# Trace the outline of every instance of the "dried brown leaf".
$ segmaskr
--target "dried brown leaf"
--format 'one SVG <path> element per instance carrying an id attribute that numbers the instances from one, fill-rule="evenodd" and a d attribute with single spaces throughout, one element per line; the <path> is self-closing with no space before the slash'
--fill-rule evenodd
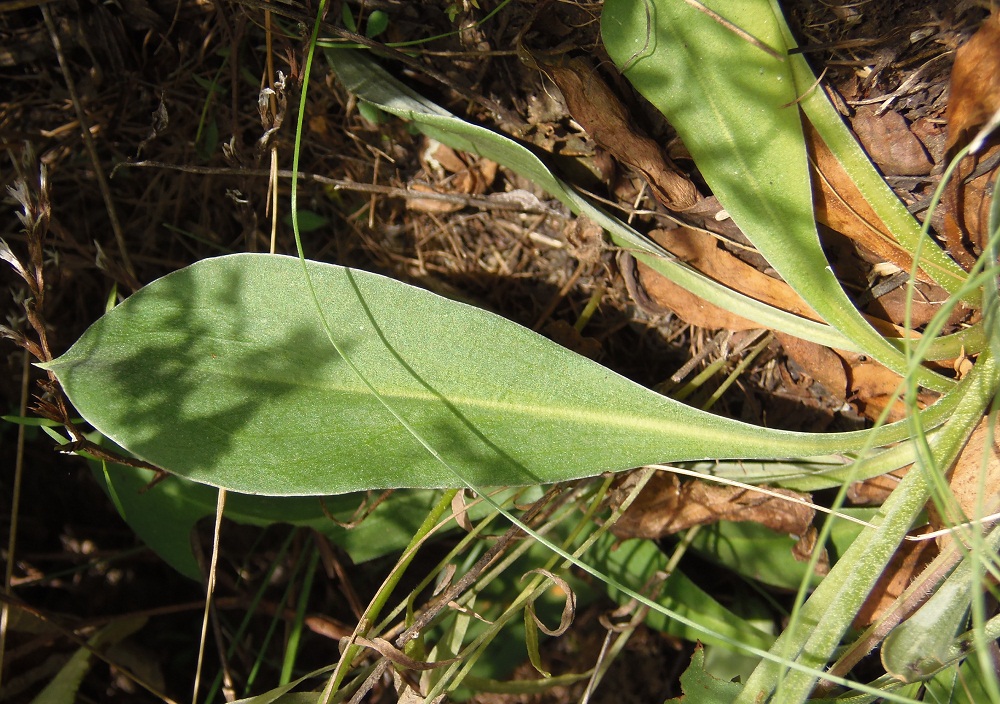
<path id="1" fill-rule="evenodd" d="M 804 130 L 812 167 L 815 212 L 817 221 L 844 235 L 859 245 L 875 253 L 881 260 L 893 263 L 902 270 L 909 271 L 912 266 L 912 259 L 909 253 L 897 242 L 843 167 L 808 121 L 804 121 Z M 930 278 L 921 269 L 918 273 L 918 280 L 930 282 Z"/>
<path id="2" fill-rule="evenodd" d="M 527 572 L 524 576 L 528 574 L 540 574 L 551 580 L 555 586 L 565 597 L 564 606 L 561 616 L 560 624 L 554 629 L 550 629 L 536 614 L 534 608 L 534 601 L 529 601 L 525 608 L 539 629 L 548 635 L 557 637 L 563 635 L 572 624 L 576 614 L 577 606 L 577 595 L 566 580 L 548 570 L 538 568 Z"/>
<path id="3" fill-rule="evenodd" d="M 653 239 L 682 260 L 711 278 L 748 296 L 803 317 L 815 320 L 820 319 L 790 286 L 759 271 L 719 247 L 717 240 L 700 232 L 686 228 L 680 228 L 673 230 L 654 230 L 649 234 Z M 644 265 L 639 264 L 640 280 L 650 298 L 659 305 L 671 310 L 687 323 L 704 327 L 737 330 L 756 329 L 760 325 L 710 304 L 690 294 L 677 292 L 680 287 L 670 283 L 661 275 Z"/>
<path id="4" fill-rule="evenodd" d="M 922 143 L 910 129 L 906 121 L 900 113 L 891 110 L 879 115 L 877 106 L 864 105 L 858 108 L 852 123 L 852 127 L 869 156 L 881 169 L 884 173 L 892 175 L 926 175 L 930 173 L 933 166 Z"/>
<path id="5" fill-rule="evenodd" d="M 948 122 L 947 155 L 948 160 L 973 138 L 975 131 L 1000 109 L 1000 13 L 994 12 L 971 39 L 957 51 L 952 71 L 948 106 L 946 116 Z M 973 172 L 979 159 L 975 156 L 968 156 L 962 161 L 948 185 L 943 202 L 944 214 L 944 236 L 946 248 L 959 263 L 969 269 L 974 262 L 976 251 L 982 249 L 986 228 L 988 205 L 987 190 L 990 174 L 982 174 L 969 183 L 964 182 Z"/>
<path id="6" fill-rule="evenodd" d="M 644 176 L 657 199 L 665 206 L 673 210 L 684 210 L 695 205 L 699 197 L 696 186 L 678 170 L 655 141 L 642 134 L 632 125 L 625 107 L 605 83 L 595 68 L 584 59 L 564 56 L 550 62 L 536 60 L 538 67 L 546 73 L 562 92 L 571 115 L 597 143 L 620 161 L 633 167 Z"/>
<path id="7" fill-rule="evenodd" d="M 638 538 L 657 539 L 697 525 L 711 524 L 720 520 L 757 522 L 777 532 L 804 536 L 812 524 L 814 510 L 808 506 L 748 489 L 694 480 L 681 482 L 675 475 L 661 472 L 653 476 L 610 531 L 619 538 Z M 808 500 L 810 496 L 783 489 L 773 489 L 777 493 L 790 497 Z M 619 483 L 620 490 L 627 494 L 628 481 L 628 477 Z"/>
<path id="8" fill-rule="evenodd" d="M 896 471 L 851 484 L 848 488 L 847 493 L 848 500 L 855 505 L 879 505 L 883 503 L 899 484 L 900 479 L 909 471 L 909 467 L 905 467 Z"/>
<path id="9" fill-rule="evenodd" d="M 986 123 L 1000 107 L 1000 13 L 994 12 L 966 44 L 957 50 L 952 70 L 948 105 L 946 115 L 948 126 L 947 152 L 952 155 L 972 138 L 976 129 Z"/>
<path id="10" fill-rule="evenodd" d="M 582 335 L 575 327 L 562 320 L 554 320 L 546 324 L 542 331 L 545 336 L 560 345 L 590 359 L 596 359 L 601 353 L 602 349 L 600 341 L 595 338 Z"/>
<path id="11" fill-rule="evenodd" d="M 939 507 L 933 504 L 928 507 L 930 523 L 934 529 L 942 529 L 982 515 L 982 510 L 989 514 L 995 512 L 1000 502 L 1000 427 L 994 425 L 992 443 L 987 451 L 986 445 L 989 429 L 988 418 L 984 418 L 973 432 L 948 476 L 949 486 L 956 502 L 942 515 Z"/>
<path id="12" fill-rule="evenodd" d="M 890 561 L 855 617 L 853 624 L 855 628 L 861 630 L 878 620 L 894 603 L 916 576 L 922 572 L 939 552 L 933 540 L 915 542 L 904 542 Z"/>
<path id="13" fill-rule="evenodd" d="M 409 656 L 384 639 L 378 637 L 371 640 L 361 637 L 356 637 L 353 642 L 364 647 L 373 649 L 399 667 L 403 669 L 421 671 L 434 669 L 446 666 L 460 661 L 460 658 L 454 658 L 433 662 L 421 661 Z"/>

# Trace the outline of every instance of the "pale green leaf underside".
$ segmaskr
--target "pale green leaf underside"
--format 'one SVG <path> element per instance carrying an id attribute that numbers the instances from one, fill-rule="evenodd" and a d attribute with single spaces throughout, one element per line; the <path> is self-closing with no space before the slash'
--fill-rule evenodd
<path id="1" fill-rule="evenodd" d="M 376 488 L 463 486 L 463 482 L 425 450 L 337 355 L 322 329 L 298 259 L 283 256 L 239 254 L 201 261 L 150 284 L 96 322 L 65 355 L 44 366 L 56 374 L 77 410 L 98 430 L 140 458 L 196 481 L 247 493 L 278 495 L 332 494 Z M 377 275 L 310 261 L 309 273 L 338 345 L 396 413 L 406 420 L 467 481 L 478 486 L 519 485 L 554 482 L 657 462 L 727 458 L 764 459 L 856 450 L 865 444 L 866 432 L 814 436 L 763 429 L 697 411 L 650 391 L 504 318 Z M 903 439 L 907 428 L 890 426 L 876 432 L 881 442 Z"/>

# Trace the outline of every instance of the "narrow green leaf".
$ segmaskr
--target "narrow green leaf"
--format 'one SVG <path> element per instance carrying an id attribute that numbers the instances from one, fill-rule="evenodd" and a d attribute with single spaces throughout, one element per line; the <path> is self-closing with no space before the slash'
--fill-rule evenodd
<path id="1" fill-rule="evenodd" d="M 602 37 L 610 55 L 636 89 L 664 114 L 680 136 L 712 190 L 740 228 L 781 276 L 823 319 L 888 367 L 904 375 L 909 367 L 903 354 L 870 326 L 847 298 L 822 251 L 813 214 L 812 189 L 795 81 L 790 62 L 771 55 L 682 0 L 608 0 L 602 12 Z M 784 55 L 788 48 L 781 30 L 785 22 L 767 0 L 712 3 L 729 21 Z M 954 383 L 926 369 L 915 370 L 921 384 L 937 390 L 948 390 Z"/>
<path id="2" fill-rule="evenodd" d="M 950 652 L 956 637 L 965 627 L 972 602 L 983 586 L 974 578 L 973 560 L 982 559 L 982 553 L 969 553 L 952 573 L 919 610 L 889 634 L 881 650 L 882 660 L 887 672 L 906 682 L 924 678 L 948 664 Z M 994 554 L 1000 546 L 1000 529 L 994 528 L 985 540 L 988 554 Z"/>
<path id="3" fill-rule="evenodd" d="M 31 704 L 72 704 L 78 700 L 78 691 L 82 681 L 90 668 L 91 649 L 105 648 L 122 640 L 140 629 L 146 622 L 145 617 L 125 617 L 112 622 L 103 628 L 88 641 L 90 648 L 79 648 L 40 693 L 33 699 Z"/>
<path id="4" fill-rule="evenodd" d="M 897 241 L 913 254 L 920 247 L 922 265 L 927 273 L 950 293 L 955 293 L 968 276 L 922 229 L 920 224 L 906 208 L 876 169 L 822 89 L 818 89 L 817 80 L 803 54 L 797 53 L 787 57 L 797 93 L 801 98 L 798 104 L 818 133 L 848 174 L 867 202 L 887 226 Z M 786 46 L 790 48 L 796 45 L 788 24 L 782 21 L 778 23 Z M 774 16 L 780 17 L 781 13 L 776 0 L 769 0 Z M 970 295 L 966 300 L 974 306 L 980 302 Z"/>
<path id="5" fill-rule="evenodd" d="M 927 472 L 908 472 L 873 519 L 873 527 L 865 528 L 810 597 L 797 616 L 797 621 L 784 631 L 771 650 L 773 654 L 793 659 L 810 668 L 822 668 L 832 656 L 857 611 L 929 498 L 930 488 Z M 937 466 L 950 467 L 998 390 L 997 363 L 987 354 L 983 354 L 969 377 L 974 384 L 964 389 L 964 403 L 941 429 L 941 443 L 932 449 Z M 816 684 L 817 677 L 798 671 L 791 671 L 769 660 L 761 663 L 751 676 L 737 701 L 742 704 L 766 700 L 778 689 L 780 702 L 803 702 Z"/>
<path id="6" fill-rule="evenodd" d="M 651 463 L 716 458 L 760 459 L 851 451 L 864 447 L 869 432 L 815 435 L 769 430 L 714 416 L 658 395 L 503 318 L 381 276 L 316 262 L 307 263 L 314 288 L 339 345 L 378 392 L 377 398 L 337 354 L 316 318 L 316 308 L 298 259 L 284 256 L 240 254 L 205 260 L 153 282 L 101 318 L 62 357 L 41 366 L 55 373 L 73 404 L 94 427 L 134 455 L 192 480 L 238 492 L 274 495 L 323 495 L 379 488 L 429 488 L 462 486 L 450 468 L 435 460 L 383 404 L 389 404 L 469 482 L 477 486 L 513 486 L 562 481 Z M 875 431 L 884 442 L 905 437 L 906 426 L 894 425 Z"/>
<path id="7" fill-rule="evenodd" d="M 606 230 L 618 246 L 626 248 L 639 259 L 690 292 L 729 311 L 760 323 L 762 327 L 778 330 L 821 344 L 847 350 L 861 351 L 855 344 L 832 327 L 790 314 L 725 287 L 684 264 L 676 261 L 658 245 L 594 205 L 554 175 L 536 155 L 513 140 L 484 128 L 464 121 L 428 100 L 397 80 L 359 50 L 334 49 L 326 52 L 332 67 L 346 87 L 365 101 L 401 118 L 412 121 L 427 135 L 455 149 L 477 154 L 503 165 L 530 180 L 576 213 L 587 216 Z"/>
<path id="8" fill-rule="evenodd" d="M 745 577 L 783 589 L 796 590 L 805 578 L 814 586 L 818 586 L 822 578 L 819 574 L 806 575 L 807 563 L 796 558 L 792 551 L 797 541 L 795 537 L 778 533 L 757 523 L 720 521 L 716 524 L 702 528 L 692 541 L 691 548 L 705 556 L 726 566 Z M 839 553 L 843 552 L 863 529 L 859 524 L 839 519 L 834 525 L 831 540 Z M 865 519 L 871 518 L 875 511 L 871 509 L 840 509 L 843 513 Z"/>
<path id="9" fill-rule="evenodd" d="M 674 570 L 660 587 L 655 597 L 658 603 L 675 612 L 692 619 L 726 637 L 731 638 L 732 642 L 709 636 L 652 610 L 647 616 L 645 621 L 650 627 L 690 641 L 701 641 L 735 650 L 733 642 L 764 648 L 770 647 L 774 640 L 773 636 L 762 631 L 721 604 L 713 597 L 698 586 L 679 570 Z M 667 566 L 668 558 L 653 541 L 636 539 L 619 542 L 613 536 L 607 535 L 600 538 L 588 555 L 588 563 L 625 584 L 646 584 Z M 611 597 L 623 603 L 629 598 L 613 589 L 608 589 Z"/>
<path id="10" fill-rule="evenodd" d="M 372 11 L 367 20 L 365 33 L 367 37 L 372 38 L 376 37 L 383 33 L 389 26 L 389 15 L 385 12 L 381 10 Z"/>
<path id="11" fill-rule="evenodd" d="M 528 654 L 530 663 L 535 670 L 545 678 L 551 677 L 551 673 L 544 669 L 541 658 L 538 630 L 533 614 L 530 608 L 526 607 L 523 610 L 525 646 Z"/>

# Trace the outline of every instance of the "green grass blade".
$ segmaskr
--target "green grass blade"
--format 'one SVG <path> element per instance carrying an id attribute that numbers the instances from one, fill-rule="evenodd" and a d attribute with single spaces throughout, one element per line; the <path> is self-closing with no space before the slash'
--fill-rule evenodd
<path id="1" fill-rule="evenodd" d="M 922 268 L 949 293 L 955 293 L 966 279 L 966 274 L 938 245 L 926 232 L 891 189 L 872 163 L 824 92 L 816 86 L 817 80 L 802 53 L 787 56 L 797 95 L 803 96 L 798 104 L 818 133 L 848 174 L 867 202 L 886 225 L 895 239 L 912 254 L 920 247 Z M 796 45 L 788 24 L 780 20 L 779 25 L 785 45 L 790 48 Z M 769 0 L 774 15 L 780 17 L 780 10 L 776 0 Z M 975 306 L 978 302 L 970 295 L 966 301 Z"/>
<path id="2" fill-rule="evenodd" d="M 923 470 L 907 474 L 882 507 L 873 527 L 864 529 L 797 614 L 798 625 L 785 630 L 772 649 L 773 654 L 791 658 L 808 667 L 822 668 L 831 657 L 862 603 L 917 515 L 923 508 L 931 493 L 930 481 Z M 971 375 L 977 383 L 967 388 L 963 407 L 941 428 L 945 438 L 933 449 L 936 466 L 950 467 L 998 389 L 998 371 L 996 361 L 984 353 Z M 772 661 L 765 661 L 750 676 L 738 703 L 764 701 L 780 688 L 780 702 L 805 702 L 817 679 L 801 671 L 790 672 Z"/>

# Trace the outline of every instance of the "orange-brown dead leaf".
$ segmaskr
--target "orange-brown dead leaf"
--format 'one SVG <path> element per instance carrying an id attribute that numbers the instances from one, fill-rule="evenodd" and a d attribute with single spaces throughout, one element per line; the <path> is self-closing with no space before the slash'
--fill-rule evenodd
<path id="1" fill-rule="evenodd" d="M 977 129 L 987 122 L 1000 107 L 1000 13 L 994 12 L 971 39 L 957 51 L 952 71 L 948 106 L 946 116 L 948 123 L 947 156 L 949 160 L 972 139 Z M 987 228 L 985 215 L 988 211 L 987 189 L 991 173 L 981 175 L 969 183 L 964 183 L 979 162 L 979 156 L 965 157 L 948 185 L 943 202 L 945 223 L 944 232 L 945 245 L 954 258 L 967 268 L 971 268 L 977 251 L 981 251 Z"/>
<path id="2" fill-rule="evenodd" d="M 748 296 L 800 316 L 815 320 L 820 319 L 792 288 L 785 283 L 761 272 L 719 247 L 717 239 L 686 227 L 673 230 L 653 230 L 649 236 L 680 259 L 711 278 Z M 650 296 L 659 304 L 674 311 L 685 322 L 704 327 L 737 330 L 760 328 L 760 325 L 725 311 L 688 294 L 695 302 L 676 294 L 675 285 L 663 286 L 665 278 L 644 265 L 640 265 L 640 279 Z"/>
<path id="3" fill-rule="evenodd" d="M 446 193 L 468 195 L 480 195 L 486 192 L 495 179 L 499 167 L 497 163 L 487 159 L 476 159 L 470 156 L 460 154 L 444 144 L 428 139 L 421 155 L 421 159 L 426 169 L 437 181 L 437 185 L 412 184 L 412 190 L 436 193 Z M 439 200 L 414 198 L 407 202 L 407 208 L 414 211 L 430 213 L 449 213 L 462 209 L 462 204 Z"/>
<path id="4" fill-rule="evenodd" d="M 901 478 L 909 471 L 910 465 L 899 470 L 848 485 L 847 497 L 850 502 L 856 505 L 881 505 L 897 487 Z"/>
<path id="5" fill-rule="evenodd" d="M 720 247 L 714 238 L 689 228 L 678 228 L 673 230 L 653 230 L 650 237 L 694 268 L 726 286 L 768 304 L 809 319 L 819 319 L 787 283 L 762 273 Z M 898 375 L 864 356 L 834 350 L 778 333 L 778 337 L 791 358 L 834 396 L 852 403 L 869 418 L 877 418 L 888 403 L 900 380 Z M 709 303 L 671 282 L 654 270 L 640 263 L 638 269 L 642 294 L 648 298 L 650 310 L 670 310 L 688 324 L 709 328 L 720 328 L 736 331 L 760 328 L 758 324 Z M 906 407 L 897 400 L 889 416 L 894 420 L 905 417 Z M 918 402 L 923 405 L 933 402 L 936 397 L 925 393 Z"/>
<path id="6" fill-rule="evenodd" d="M 900 113 L 890 110 L 879 116 L 877 106 L 865 105 L 859 107 L 852 122 L 852 126 L 858 138 L 871 158 L 886 175 L 926 175 L 930 173 L 933 166 L 922 143 L 910 129 L 905 119 Z"/>
<path id="7" fill-rule="evenodd" d="M 808 506 L 746 489 L 696 480 L 680 482 L 674 474 L 659 472 L 649 480 L 635 500 L 611 529 L 612 533 L 621 539 L 634 538 L 657 539 L 697 525 L 711 524 L 720 520 L 757 522 L 777 532 L 805 537 L 811 527 L 815 511 Z M 628 476 L 618 480 L 611 505 L 619 503 L 632 485 L 632 478 Z M 810 500 L 808 495 L 782 489 L 774 489 L 777 493 L 798 499 Z"/>
<path id="8" fill-rule="evenodd" d="M 976 255 L 982 251 L 986 243 L 989 213 L 995 182 L 996 168 L 979 174 L 970 179 L 979 162 L 987 162 L 1000 153 L 1000 145 L 994 145 L 981 157 L 967 157 L 959 164 L 951 181 L 947 184 L 942 204 L 944 211 L 944 239 L 949 252 L 966 268 L 970 269 L 975 262 Z"/>
<path id="9" fill-rule="evenodd" d="M 952 155 L 971 140 L 976 129 L 985 124 L 1000 107 L 1000 13 L 994 12 L 966 44 L 957 50 L 952 70 L 946 118 L 948 123 L 947 154 Z"/>
<path id="10" fill-rule="evenodd" d="M 596 359 L 602 351 L 601 344 L 596 338 L 583 336 L 575 327 L 563 320 L 554 320 L 546 324 L 542 331 L 545 336 L 560 345 L 590 359 Z"/>
<path id="11" fill-rule="evenodd" d="M 605 83 L 595 68 L 582 58 L 563 57 L 551 62 L 537 61 L 538 67 L 546 73 L 562 92 L 571 115 L 598 144 L 612 154 L 616 159 L 633 167 L 644 176 L 657 199 L 665 206 L 675 211 L 688 209 L 698 201 L 699 195 L 694 184 L 676 168 L 656 142 L 641 133 L 631 124 L 625 107 Z"/>
<path id="12" fill-rule="evenodd" d="M 889 403 L 901 380 L 899 375 L 863 355 L 832 349 L 778 332 L 776 336 L 790 358 L 835 397 L 851 403 L 865 416 L 872 419 L 877 419 Z M 897 399 L 889 412 L 889 421 L 900 420 L 907 415 L 907 406 Z M 933 393 L 923 392 L 918 398 L 918 406 L 922 408 L 934 402 L 937 397 Z"/>
<path id="13" fill-rule="evenodd" d="M 877 621 L 894 603 L 916 576 L 920 574 L 938 553 L 937 545 L 930 540 L 915 542 L 904 542 L 893 556 L 854 619 L 853 626 L 860 630 Z"/>
<path id="14" fill-rule="evenodd" d="M 964 522 L 979 515 L 994 513 L 1000 506 L 1000 444 L 997 440 L 998 427 L 994 427 L 993 443 L 984 455 L 989 428 L 988 419 L 984 418 L 973 432 L 959 456 L 948 477 L 950 488 L 954 498 L 943 517 L 938 506 L 932 504 L 928 507 L 929 525 L 923 532 L 941 529 Z M 935 540 L 903 543 L 881 577 L 855 620 L 855 627 L 862 628 L 876 621 L 944 546 L 945 542 L 953 539 L 949 534 Z"/>
<path id="15" fill-rule="evenodd" d="M 859 245 L 873 252 L 884 261 L 893 263 L 902 270 L 909 271 L 912 266 L 912 257 L 890 234 L 887 228 L 842 166 L 808 121 L 804 121 L 804 132 L 811 160 L 816 220 L 841 233 Z M 917 274 L 920 281 L 931 281 L 921 269 Z"/>
<path id="16" fill-rule="evenodd" d="M 994 426 L 992 444 L 986 452 L 986 443 L 989 429 L 988 418 L 984 418 L 973 432 L 958 458 L 948 477 L 949 485 L 955 501 L 941 515 L 941 508 L 932 503 L 928 509 L 930 524 L 934 529 L 942 529 L 984 515 L 996 512 L 1000 506 L 1000 427 Z"/>

